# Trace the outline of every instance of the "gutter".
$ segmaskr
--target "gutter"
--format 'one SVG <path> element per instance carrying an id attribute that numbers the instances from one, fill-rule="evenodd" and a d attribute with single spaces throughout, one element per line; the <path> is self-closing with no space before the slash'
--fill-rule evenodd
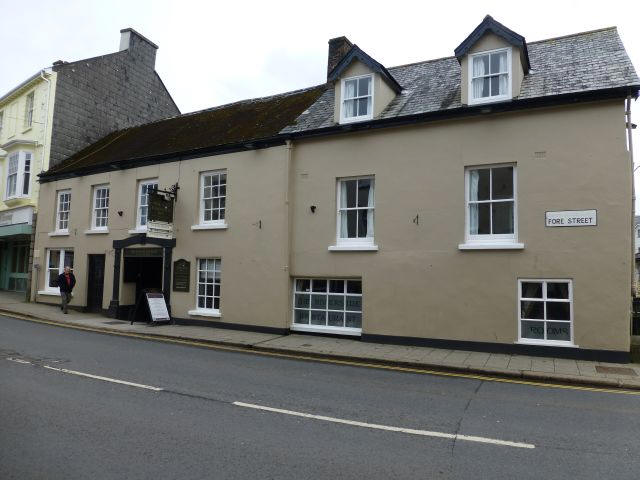
<path id="1" fill-rule="evenodd" d="M 43 70 L 41 70 L 36 73 L 12 89 L 2 96 L 0 98 L 0 104 L 4 101 L 9 97 L 16 93 L 23 88 L 29 84 L 34 80 L 40 77 L 40 75 Z"/>
<path id="2" fill-rule="evenodd" d="M 41 183 L 128 168 L 197 158 L 206 155 L 216 155 L 263 148 L 279 145 L 284 145 L 287 140 L 322 137 L 339 134 L 418 124 L 451 119 L 479 117 L 485 115 L 564 105 L 568 105 L 601 100 L 631 97 L 637 98 L 640 90 L 640 84 L 622 87 L 527 99 L 519 99 L 499 103 L 469 106 L 390 118 L 380 119 L 358 123 L 341 124 L 315 129 L 296 132 L 287 132 L 262 139 L 188 150 L 188 151 L 135 158 L 87 167 L 68 172 L 39 174 Z"/>

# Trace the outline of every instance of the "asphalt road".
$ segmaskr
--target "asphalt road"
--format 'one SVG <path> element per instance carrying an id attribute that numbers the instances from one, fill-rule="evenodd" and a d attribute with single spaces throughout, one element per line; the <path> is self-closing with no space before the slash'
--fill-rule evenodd
<path id="1" fill-rule="evenodd" d="M 0 317 L 0 479 L 253 479 L 389 479 L 476 478 L 499 479 L 527 478 L 640 479 L 640 396 L 560 389 L 399 372 L 200 348 L 81 331 Z M 63 372 L 60 368 L 107 378 L 100 379 Z M 250 408 L 242 404 L 279 409 L 285 412 Z M 108 379 L 137 383 L 139 387 L 113 382 Z M 441 433 L 481 438 L 433 436 Z"/>

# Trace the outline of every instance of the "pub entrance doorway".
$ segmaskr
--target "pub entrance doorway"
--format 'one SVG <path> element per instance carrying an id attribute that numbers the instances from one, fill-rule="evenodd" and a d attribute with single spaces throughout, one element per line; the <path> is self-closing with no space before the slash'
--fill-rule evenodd
<path id="1" fill-rule="evenodd" d="M 163 253 L 162 248 L 124 248 L 124 262 L 123 283 L 135 283 L 135 304 L 141 307 L 133 310 L 136 312 L 134 321 L 143 322 L 149 321 L 149 313 L 143 298 L 144 292 L 152 289 L 162 293 L 163 283 Z"/>

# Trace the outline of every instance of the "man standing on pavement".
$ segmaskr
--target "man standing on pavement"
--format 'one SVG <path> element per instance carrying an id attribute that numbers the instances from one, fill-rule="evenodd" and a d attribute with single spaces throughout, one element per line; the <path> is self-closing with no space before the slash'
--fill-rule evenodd
<path id="1" fill-rule="evenodd" d="M 71 301 L 72 295 L 72 291 L 76 283 L 75 275 L 70 271 L 70 266 L 65 266 L 63 273 L 59 275 L 58 280 L 58 284 L 60 291 L 62 301 L 61 306 L 61 310 L 67 315 L 67 304 Z"/>

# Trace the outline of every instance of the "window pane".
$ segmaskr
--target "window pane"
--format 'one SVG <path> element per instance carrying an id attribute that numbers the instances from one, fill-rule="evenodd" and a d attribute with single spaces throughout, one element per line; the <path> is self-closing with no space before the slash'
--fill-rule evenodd
<path id="1" fill-rule="evenodd" d="M 303 292 L 308 292 L 310 291 L 310 287 L 311 281 L 307 279 L 299 279 L 297 280 L 296 281 L 296 291 Z"/>
<path id="2" fill-rule="evenodd" d="M 500 76 L 491 76 L 493 77 L 488 77 L 490 78 L 491 88 L 491 96 L 495 96 L 500 94 L 499 77 Z"/>
<path id="3" fill-rule="evenodd" d="M 345 81 L 345 90 L 344 95 L 345 99 L 354 98 L 357 94 L 357 80 L 349 80 Z"/>
<path id="4" fill-rule="evenodd" d="M 350 311 L 362 311 L 362 297 L 360 296 L 346 296 L 346 306 L 345 310 Z"/>
<path id="5" fill-rule="evenodd" d="M 346 318 L 345 325 L 346 327 L 355 328 L 361 328 L 362 321 L 362 317 L 361 313 L 346 313 Z"/>
<path id="6" fill-rule="evenodd" d="M 322 310 L 321 311 L 313 310 L 311 312 L 311 324 L 314 325 L 326 325 L 326 311 Z"/>
<path id="7" fill-rule="evenodd" d="M 490 221 L 490 203 L 481 203 L 479 204 L 470 204 L 470 234 L 477 235 L 491 234 Z"/>
<path id="8" fill-rule="evenodd" d="M 328 298 L 328 309 L 331 310 L 344 310 L 344 299 L 345 297 L 341 295 L 329 295 Z"/>
<path id="9" fill-rule="evenodd" d="M 60 262 L 60 251 L 56 250 L 51 250 L 49 256 L 49 267 L 52 268 L 59 268 Z"/>
<path id="10" fill-rule="evenodd" d="M 348 280 L 347 283 L 347 293 L 357 294 L 361 294 L 362 292 L 361 284 L 362 282 L 358 280 Z"/>
<path id="11" fill-rule="evenodd" d="M 491 54 L 491 68 L 490 73 L 503 73 L 507 71 L 507 52 L 501 52 L 499 53 Z"/>
<path id="12" fill-rule="evenodd" d="M 492 233 L 495 234 L 510 234 L 514 233 L 513 210 L 513 201 L 508 202 L 496 202 L 491 204 L 493 210 L 492 215 L 493 228 Z"/>
<path id="13" fill-rule="evenodd" d="M 526 319 L 544 319 L 544 302 L 532 301 L 521 301 L 521 318 Z"/>
<path id="14" fill-rule="evenodd" d="M 368 227 L 368 210 L 364 209 L 359 209 L 361 210 L 357 210 L 358 222 L 358 228 L 357 226 L 358 233 L 357 237 L 362 238 L 367 237 Z"/>
<path id="15" fill-rule="evenodd" d="M 554 322 L 547 322 L 546 327 L 547 335 L 547 339 L 549 340 L 570 341 L 570 323 Z"/>
<path id="16" fill-rule="evenodd" d="M 569 287 L 568 283 L 564 282 L 547 282 L 547 298 L 562 299 L 569 299 Z"/>
<path id="17" fill-rule="evenodd" d="M 368 205 L 370 189 L 371 181 L 370 179 L 362 179 L 358 181 L 357 204 L 358 207 L 367 207 Z"/>
<path id="18" fill-rule="evenodd" d="M 309 324 L 309 312 L 305 310 L 295 310 L 294 321 L 295 323 L 302 324 Z"/>
<path id="19" fill-rule="evenodd" d="M 499 199 L 513 199 L 513 167 L 501 167 L 491 169 L 492 179 L 492 199 L 496 200 Z"/>
<path id="20" fill-rule="evenodd" d="M 371 78 L 369 77 L 365 77 L 367 78 L 363 78 L 359 79 L 358 84 L 359 84 L 358 91 L 358 96 L 365 96 L 370 95 L 370 88 Z"/>
<path id="21" fill-rule="evenodd" d="M 323 279 L 319 279 L 317 280 L 313 280 L 313 292 L 326 292 L 327 290 L 327 281 Z"/>
<path id="22" fill-rule="evenodd" d="M 66 250 L 68 251 L 64 251 L 64 263 L 63 267 L 70 267 L 73 271 L 74 261 L 74 255 L 73 251 L 72 251 Z"/>
<path id="23" fill-rule="evenodd" d="M 522 321 L 521 330 L 522 338 L 537 339 L 544 339 L 544 322 Z"/>
<path id="24" fill-rule="evenodd" d="M 368 107 L 369 103 L 369 99 L 368 97 L 366 98 L 362 98 L 358 99 L 358 116 L 362 116 L 367 115 L 369 114 Z"/>
<path id="25" fill-rule="evenodd" d="M 470 183 L 469 201 L 481 200 L 490 200 L 490 169 L 478 169 L 469 171 Z"/>
<path id="26" fill-rule="evenodd" d="M 330 280 L 329 283 L 329 291 L 332 293 L 344 293 L 344 281 L 342 280 Z"/>
<path id="27" fill-rule="evenodd" d="M 547 310 L 547 320 L 563 320 L 570 321 L 570 302 L 546 302 Z"/>
<path id="28" fill-rule="evenodd" d="M 480 97 L 486 97 L 490 96 L 490 77 L 484 77 L 482 80 L 482 89 Z"/>
<path id="29" fill-rule="evenodd" d="M 358 210 L 350 210 L 346 212 L 347 216 L 347 233 L 346 238 L 357 238 Z"/>
<path id="30" fill-rule="evenodd" d="M 526 298 L 542 298 L 542 282 L 523 282 L 521 286 L 521 297 Z"/>
<path id="31" fill-rule="evenodd" d="M 321 309 L 325 309 L 327 306 L 327 296 L 325 295 L 311 295 L 311 308 Z"/>
<path id="32" fill-rule="evenodd" d="M 310 304 L 310 296 L 306 294 L 296 294 L 295 297 L 295 307 L 300 308 L 309 308 Z"/>
<path id="33" fill-rule="evenodd" d="M 344 182 L 346 185 L 346 201 L 347 199 L 346 206 L 348 208 L 352 208 L 356 207 L 357 184 L 357 180 L 349 180 Z"/>
<path id="34" fill-rule="evenodd" d="M 343 327 L 344 325 L 344 313 L 342 312 L 328 312 L 328 326 Z"/>

